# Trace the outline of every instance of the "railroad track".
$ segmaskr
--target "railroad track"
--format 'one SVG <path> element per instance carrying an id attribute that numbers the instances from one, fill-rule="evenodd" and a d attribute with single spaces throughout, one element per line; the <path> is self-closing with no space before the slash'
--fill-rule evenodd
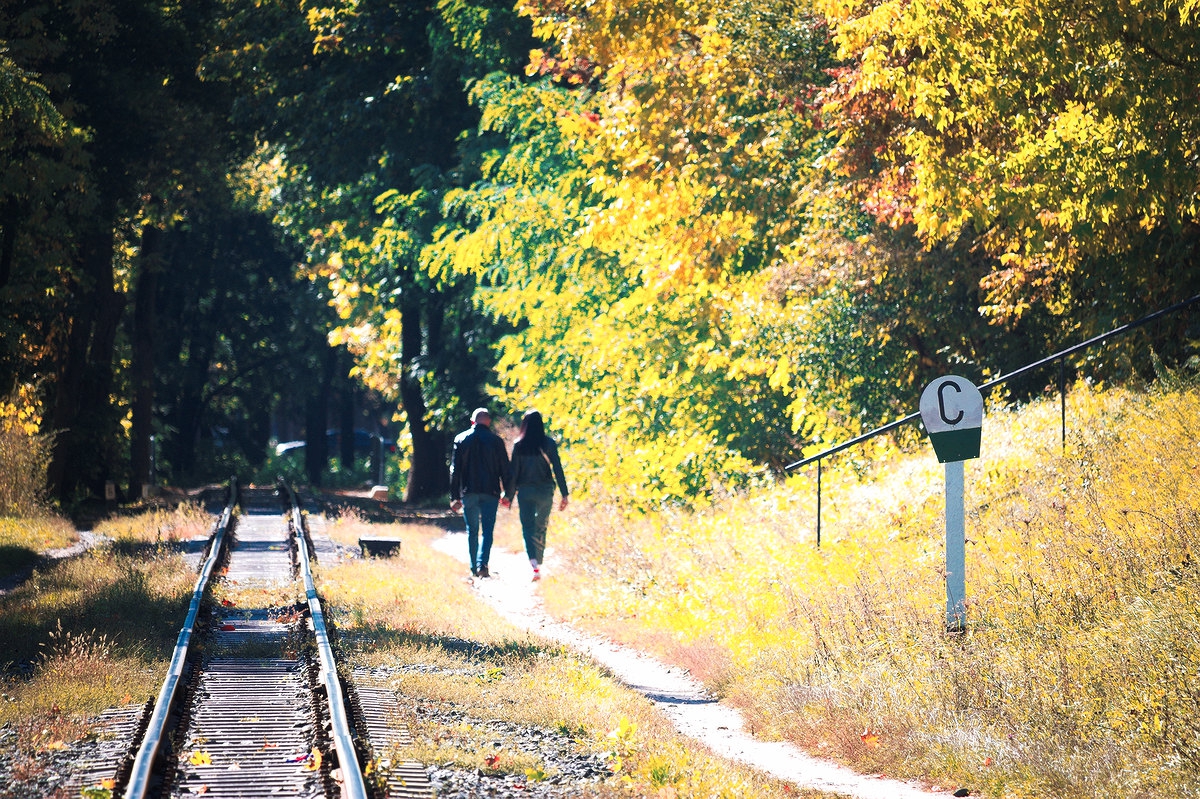
<path id="1" fill-rule="evenodd" d="M 336 797 L 343 799 L 432 796 L 432 788 L 420 767 L 404 769 L 403 777 L 367 784 L 360 766 L 404 737 L 388 720 L 396 696 L 366 688 L 361 697 L 339 676 L 330 630 L 310 572 L 311 546 L 295 496 L 288 487 L 238 489 L 232 482 L 227 505 L 213 531 L 191 603 L 164 682 L 128 768 L 118 768 L 114 796 L 138 799 L 169 797 Z M 304 598 L 295 608 L 211 606 L 212 586 L 222 580 L 237 586 L 240 596 L 277 595 L 302 580 Z"/>

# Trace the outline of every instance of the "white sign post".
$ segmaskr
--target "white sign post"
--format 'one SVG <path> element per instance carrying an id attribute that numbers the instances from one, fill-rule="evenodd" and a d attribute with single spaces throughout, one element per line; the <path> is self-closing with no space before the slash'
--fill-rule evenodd
<path id="1" fill-rule="evenodd" d="M 932 381 L 923 392 L 920 401 L 921 416 L 940 462 L 945 463 L 946 595 L 946 628 L 957 632 L 965 629 L 966 612 L 965 601 L 965 524 L 964 501 L 964 460 L 979 457 L 983 411 L 983 398 L 977 388 L 963 377 L 945 376 Z"/>

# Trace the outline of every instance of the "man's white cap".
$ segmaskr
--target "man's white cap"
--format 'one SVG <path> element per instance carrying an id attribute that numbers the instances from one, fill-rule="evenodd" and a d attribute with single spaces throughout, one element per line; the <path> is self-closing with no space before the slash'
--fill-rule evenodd
<path id="1" fill-rule="evenodd" d="M 481 417 L 487 417 L 490 421 L 490 412 L 485 408 L 481 407 L 474 410 L 471 416 L 472 423 L 478 423 Z"/>

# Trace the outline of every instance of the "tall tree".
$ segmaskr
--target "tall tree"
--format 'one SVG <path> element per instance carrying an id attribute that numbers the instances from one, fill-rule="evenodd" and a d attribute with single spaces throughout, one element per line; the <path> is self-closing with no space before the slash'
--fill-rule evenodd
<path id="1" fill-rule="evenodd" d="M 932 244 L 970 234 L 997 260 L 982 284 L 988 295 L 986 310 L 1001 320 L 1013 320 L 1036 308 L 1071 316 L 1092 305 L 1117 311 L 1161 304 L 1200 287 L 1195 255 L 1200 238 L 1200 163 L 1195 155 L 1200 123 L 1195 97 L 1200 75 L 1200 8 L 1191 0 L 1049 0 L 930 2 L 925 0 L 854 3 L 817 0 L 835 27 L 842 56 L 847 59 L 831 108 L 841 139 L 837 160 L 884 222 L 914 225 L 923 240 Z"/>
<path id="2" fill-rule="evenodd" d="M 220 159 L 229 138 L 220 127 L 226 98 L 217 87 L 204 87 L 196 77 L 196 66 L 206 35 L 208 6 L 166 6 L 142 1 L 34 5 L 0 2 L 0 38 L 7 42 L 13 62 L 40 73 L 50 96 L 76 132 L 69 154 L 74 177 L 55 197 L 26 195 L 27 216 L 65 232 L 66 246 L 54 253 L 53 278 L 49 282 L 63 296 L 52 344 L 55 379 L 50 383 L 48 425 L 57 433 L 49 482 L 60 497 L 71 498 L 80 486 L 97 492 L 105 480 L 120 478 L 126 456 L 119 420 L 126 413 L 118 394 L 116 348 L 129 285 L 138 265 L 128 257 L 139 245 L 136 232 L 148 224 L 163 224 L 177 205 L 181 187 L 193 188 L 200 163 L 210 164 L 215 151 Z M 13 260 L 36 264 L 39 253 L 23 249 Z M 14 190 L 0 207 L 25 199 Z"/>
<path id="3" fill-rule="evenodd" d="M 441 194 L 473 173 L 469 157 L 458 149 L 460 133 L 473 125 L 478 115 L 466 101 L 466 82 L 496 68 L 519 69 L 529 48 L 528 28 L 502 3 L 446 0 L 430 5 L 392 0 L 345 0 L 324 5 L 232 2 L 228 40 L 211 54 L 205 73 L 232 81 L 254 98 L 242 108 L 267 143 L 263 159 L 278 158 L 277 218 L 306 248 L 313 275 L 327 282 L 345 324 L 337 339 L 359 354 L 369 384 L 400 401 L 413 454 L 405 499 L 416 502 L 443 494 L 447 488 L 446 457 L 449 430 L 463 417 L 462 406 L 482 400 L 485 370 L 476 366 L 489 358 L 485 325 L 476 326 L 469 300 L 470 287 L 437 283 L 426 276 L 417 258 L 436 221 Z M 448 328 L 479 327 L 484 336 L 464 353 L 442 335 Z M 381 215 L 374 204 L 385 192 L 396 215 Z M 380 233 L 391 242 L 386 249 L 371 245 Z"/>
<path id="4" fill-rule="evenodd" d="M 324 447 L 327 382 L 322 376 L 331 351 L 326 339 L 330 313 L 309 283 L 294 274 L 299 252 L 284 244 L 267 216 L 215 196 L 193 204 L 185 217 L 164 233 L 161 250 L 165 266 L 157 280 L 156 308 L 163 317 L 188 323 L 162 326 L 154 342 L 156 369 L 156 415 L 162 446 L 164 472 L 177 482 L 226 477 L 217 468 L 239 463 L 261 465 L 271 431 L 271 412 L 286 394 L 319 408 L 319 415 L 309 432 L 315 447 Z"/>
<path id="5" fill-rule="evenodd" d="M 809 435 L 815 423 L 810 393 L 794 391 L 802 365 L 787 292 L 770 290 L 772 274 L 796 259 L 821 197 L 810 189 L 820 175 L 815 162 L 828 148 L 816 100 L 832 55 L 822 23 L 792 2 L 734 3 L 717 14 L 711 3 L 683 2 L 616 3 L 521 3 L 550 44 L 534 54 L 528 70 L 532 83 L 496 77 L 476 85 L 485 136 L 504 136 L 480 182 L 447 198 L 455 216 L 428 255 L 438 274 L 472 273 L 485 307 L 519 326 L 502 344 L 501 378 L 514 402 L 535 402 L 571 440 L 590 442 L 578 466 L 646 502 L 711 495 L 717 484 L 738 485 L 795 452 L 793 416 Z"/>

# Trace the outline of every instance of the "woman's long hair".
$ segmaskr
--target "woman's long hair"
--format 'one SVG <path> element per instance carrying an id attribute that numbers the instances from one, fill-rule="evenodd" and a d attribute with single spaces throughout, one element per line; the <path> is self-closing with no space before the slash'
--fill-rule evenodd
<path id="1" fill-rule="evenodd" d="M 546 437 L 543 420 L 539 411 L 531 410 L 523 415 L 518 434 L 514 444 L 514 454 L 521 452 L 527 454 L 535 453 L 540 450 Z"/>

